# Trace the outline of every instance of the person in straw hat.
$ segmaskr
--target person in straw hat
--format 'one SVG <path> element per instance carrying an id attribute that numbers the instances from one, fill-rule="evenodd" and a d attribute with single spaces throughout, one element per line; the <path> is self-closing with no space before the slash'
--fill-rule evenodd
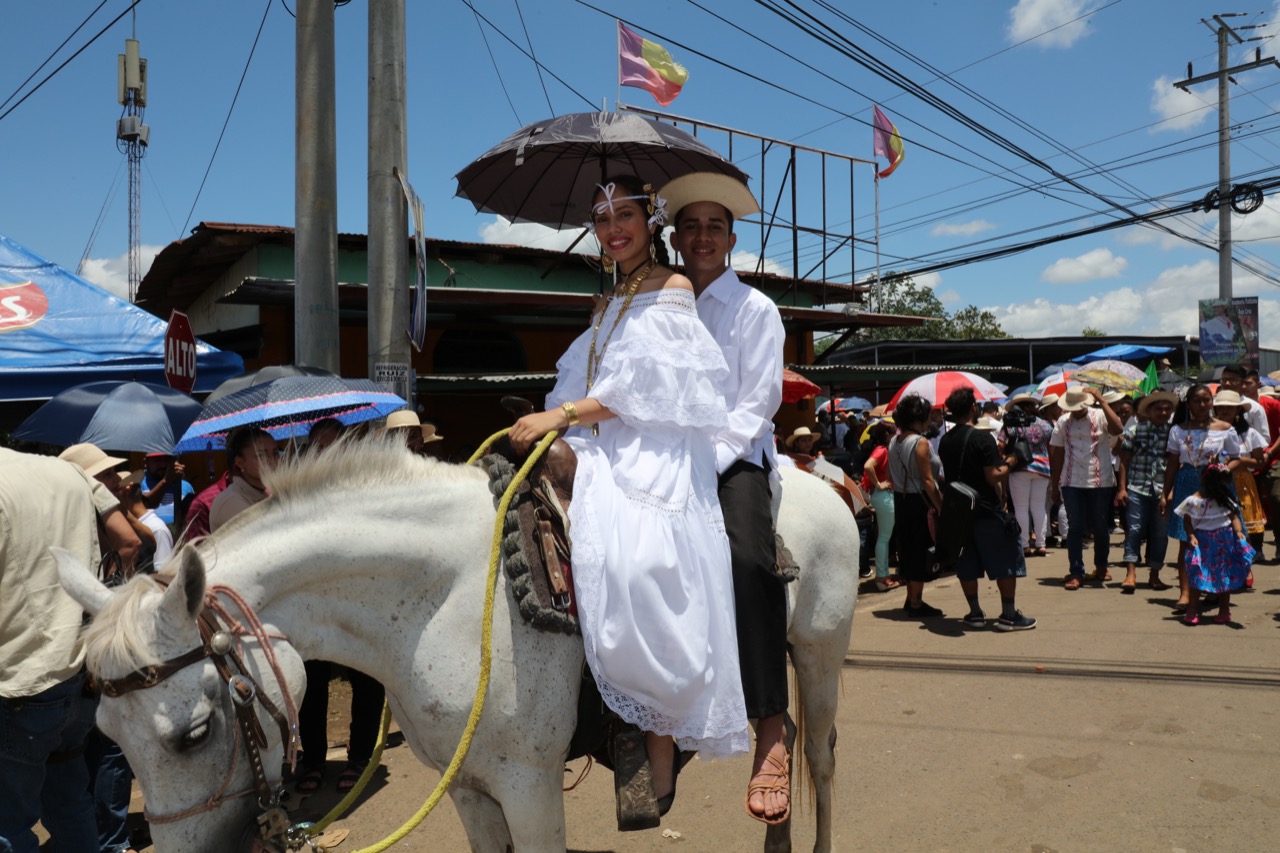
<path id="1" fill-rule="evenodd" d="M 695 173 L 674 179 L 661 190 L 673 218 L 672 244 L 697 295 L 698 315 L 724 353 L 730 371 L 724 386 L 730 425 L 715 437 L 720 502 L 731 546 L 739 661 L 747 716 L 756 721 L 757 743 L 745 809 L 752 818 L 775 825 L 790 817 L 789 756 L 785 743 L 784 717 L 788 702 L 785 658 L 787 610 L 785 586 L 772 570 L 776 560 L 773 528 L 771 489 L 781 486 L 772 438 L 772 419 L 781 405 L 784 329 L 774 301 L 739 280 L 728 261 L 736 242 L 733 222 L 760 209 L 744 183 L 723 174 Z M 787 441 L 789 450 L 799 443 L 794 433 Z"/>
<path id="2" fill-rule="evenodd" d="M 715 437 L 730 427 L 725 382 L 731 371 L 720 347 L 700 320 L 692 281 L 667 267 L 661 229 L 668 219 L 668 202 L 650 186 L 628 175 L 604 181 L 593 195 L 591 226 L 602 250 L 614 261 L 619 279 L 612 296 L 599 305 L 588 328 L 557 361 L 557 383 L 546 398 L 546 411 L 521 416 L 508 434 L 514 448 L 522 453 L 553 429 L 561 432 L 578 457 L 570 515 L 576 600 L 587 662 L 607 707 L 644 731 L 658 813 L 665 814 L 673 804 L 681 749 L 694 749 L 711 758 L 749 750 L 750 737 L 740 681 L 734 612 L 719 605 L 734 599 L 730 547 L 717 490 L 720 456 Z"/>
<path id="3" fill-rule="evenodd" d="M 1066 590 L 1078 590 L 1085 581 L 1083 542 L 1086 529 L 1093 533 L 1094 541 L 1094 571 L 1090 579 L 1100 587 L 1108 577 L 1110 518 L 1115 486 L 1115 472 L 1112 462 L 1111 438 L 1122 434 L 1123 425 L 1101 393 L 1093 387 L 1068 388 L 1059 400 L 1059 406 L 1066 414 L 1059 418 L 1050 441 L 1051 490 L 1066 508 L 1069 525 L 1067 546 L 1070 572 L 1063 582 Z"/>
<path id="4" fill-rule="evenodd" d="M 386 420 L 385 429 L 388 434 L 397 434 L 402 435 L 408 448 L 415 454 L 426 455 L 428 445 L 443 440 L 443 436 L 437 434 L 435 425 L 429 424 L 422 424 L 417 413 L 409 409 L 402 409 L 389 414 Z"/>
<path id="5" fill-rule="evenodd" d="M 1164 566 L 1168 545 L 1168 516 L 1161 503 L 1168 456 L 1168 440 L 1172 416 L 1179 399 L 1172 392 L 1157 390 L 1142 397 L 1137 406 L 1138 421 L 1127 426 L 1121 438 L 1116 503 L 1127 508 L 1127 519 L 1124 543 L 1125 579 L 1121 585 L 1122 593 L 1131 594 L 1136 591 L 1138 554 L 1144 547 L 1149 574 L 1148 585 L 1154 591 L 1169 589 L 1158 575 Z"/>

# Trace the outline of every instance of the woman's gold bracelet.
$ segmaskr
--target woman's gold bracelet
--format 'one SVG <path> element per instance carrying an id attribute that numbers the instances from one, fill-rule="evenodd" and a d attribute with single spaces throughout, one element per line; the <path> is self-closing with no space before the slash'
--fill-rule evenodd
<path id="1" fill-rule="evenodd" d="M 562 403 L 561 407 L 565 414 L 568 427 L 574 427 L 580 424 L 579 414 L 573 402 L 567 401 Z"/>

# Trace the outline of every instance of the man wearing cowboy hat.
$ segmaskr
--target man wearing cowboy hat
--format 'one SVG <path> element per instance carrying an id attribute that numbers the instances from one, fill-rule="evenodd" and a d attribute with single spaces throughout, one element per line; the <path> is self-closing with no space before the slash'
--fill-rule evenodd
<path id="1" fill-rule="evenodd" d="M 1106 580 L 1109 551 L 1109 518 L 1114 496 L 1115 474 L 1112 462 L 1111 439 L 1123 433 L 1123 425 L 1101 393 L 1093 387 L 1074 387 L 1066 390 L 1059 400 L 1059 406 L 1065 414 L 1058 419 L 1050 441 L 1051 491 L 1065 506 L 1069 524 L 1067 543 L 1070 573 L 1063 584 L 1067 590 L 1078 590 L 1084 581 L 1083 541 L 1086 528 L 1094 535 L 1094 583 L 1100 585 Z"/>
<path id="2" fill-rule="evenodd" d="M 1140 547 L 1144 541 L 1151 590 L 1161 590 L 1169 588 L 1159 579 L 1159 571 L 1163 568 L 1168 544 L 1167 526 L 1168 518 L 1163 499 L 1163 487 L 1168 455 L 1168 438 L 1171 418 L 1178 401 L 1177 396 L 1171 392 L 1158 390 L 1142 397 L 1137 406 L 1138 421 L 1126 427 L 1119 450 L 1120 463 L 1116 503 L 1128 507 L 1124 552 L 1127 575 L 1121 587 L 1123 593 L 1133 593 L 1136 588 L 1136 567 Z"/>
<path id="3" fill-rule="evenodd" d="M 728 263 L 734 245 L 733 220 L 759 211 L 757 202 L 744 184 L 723 174 L 695 173 L 672 180 L 661 191 L 675 226 L 671 241 L 694 288 L 699 316 L 723 351 L 730 370 L 724 388 L 730 426 L 716 437 L 717 470 L 720 476 L 719 494 L 731 551 L 739 657 L 747 716 L 757 721 L 757 744 L 747 804 L 749 815 L 767 823 L 780 823 L 790 815 L 789 756 L 785 745 L 787 609 L 785 587 L 773 570 L 776 559 L 773 530 L 771 485 L 780 484 L 771 421 L 781 404 L 784 330 L 776 305 L 764 294 L 740 281 Z"/>
<path id="4" fill-rule="evenodd" d="M 397 434 L 402 435 L 408 448 L 414 453 L 420 455 L 427 455 L 427 445 L 443 440 L 443 436 L 437 434 L 434 424 L 422 424 L 418 416 L 414 411 L 407 409 L 401 409 L 390 414 L 386 420 L 385 430 L 389 434 Z"/>

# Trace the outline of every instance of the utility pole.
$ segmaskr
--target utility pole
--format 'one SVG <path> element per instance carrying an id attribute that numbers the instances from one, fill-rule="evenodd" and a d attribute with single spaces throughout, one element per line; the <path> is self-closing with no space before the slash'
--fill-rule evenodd
<path id="1" fill-rule="evenodd" d="M 337 200 L 334 0 L 299 0 L 296 4 L 295 241 L 295 361 L 340 373 L 337 291 Z"/>
<path id="2" fill-rule="evenodd" d="M 407 174 L 405 0 L 368 0 L 369 77 L 368 92 L 368 366 L 370 379 L 394 382 L 396 392 L 412 402 L 410 342 L 404 330 L 409 319 L 407 203 L 398 176 Z"/>
<path id="3" fill-rule="evenodd" d="M 1253 26 L 1233 28 L 1224 21 L 1223 17 L 1238 17 L 1251 13 L 1226 13 L 1213 16 L 1216 27 L 1207 20 L 1200 19 L 1216 35 L 1218 51 L 1218 71 L 1193 77 L 1191 63 L 1188 63 L 1187 79 L 1173 83 L 1176 87 L 1188 92 L 1190 86 L 1211 80 L 1217 80 L 1219 125 L 1218 131 L 1219 173 L 1217 200 L 1219 215 L 1219 298 L 1230 299 L 1232 295 L 1231 190 L 1229 97 L 1228 82 L 1235 82 L 1230 75 L 1269 65 L 1280 65 L 1274 57 L 1262 58 L 1259 49 L 1255 52 L 1255 61 L 1228 68 L 1228 49 L 1233 39 L 1236 44 L 1260 40 L 1261 36 L 1244 39 L 1236 30 L 1257 28 Z"/>
<path id="4" fill-rule="evenodd" d="M 128 159 L 128 296 L 131 303 L 136 302 L 138 287 L 142 276 L 140 250 L 141 180 L 140 172 L 141 160 L 146 154 L 149 142 L 149 126 L 142 121 L 146 104 L 147 62 L 141 57 L 135 22 L 134 37 L 126 40 L 126 52 L 118 55 L 118 103 L 124 107 L 124 113 L 117 121 L 117 147 Z"/>

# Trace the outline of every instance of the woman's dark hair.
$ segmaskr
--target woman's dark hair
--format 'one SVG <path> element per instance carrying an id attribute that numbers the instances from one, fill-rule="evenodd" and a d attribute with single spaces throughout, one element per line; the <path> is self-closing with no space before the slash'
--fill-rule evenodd
<path id="1" fill-rule="evenodd" d="M 948 414 L 959 422 L 968 422 L 972 414 L 976 401 L 974 390 L 968 387 L 956 388 L 949 394 L 945 403 Z"/>
<path id="2" fill-rule="evenodd" d="M 226 446 L 228 457 L 228 466 L 232 466 L 235 459 L 239 458 L 246 448 L 250 447 L 257 438 L 263 437 L 274 440 L 269 432 L 255 427 L 243 427 L 234 433 L 227 442 Z"/>
<path id="3" fill-rule="evenodd" d="M 1190 398 L 1202 391 L 1209 394 L 1211 399 L 1213 395 L 1212 391 L 1209 386 L 1203 383 L 1198 383 L 1188 388 L 1179 403 L 1172 419 L 1171 423 L 1179 426 L 1187 422 L 1190 416 L 1188 402 Z"/>
<path id="4" fill-rule="evenodd" d="M 894 425 L 885 421 L 881 421 L 872 425 L 868 429 L 870 447 L 887 446 L 895 433 L 896 429 Z"/>
<path id="5" fill-rule="evenodd" d="M 652 199 L 656 198 L 656 192 L 653 186 L 645 183 L 633 175 L 611 176 L 601 183 L 605 186 L 612 182 L 628 196 L 643 196 L 650 200 L 638 202 L 647 217 L 653 214 Z M 664 228 L 658 225 L 651 236 L 651 245 L 658 264 L 669 267 L 672 262 L 663 235 Z M 597 187 L 592 196 L 593 201 L 600 191 Z"/>
<path id="6" fill-rule="evenodd" d="M 1206 467 L 1201 476 L 1200 489 L 1201 496 L 1217 503 L 1234 514 L 1240 512 L 1240 506 L 1232 488 L 1232 473 L 1226 466 L 1220 463 L 1212 463 Z"/>
<path id="7" fill-rule="evenodd" d="M 900 428 L 909 428 L 928 422 L 931 407 L 930 403 L 919 395 L 913 394 L 899 400 L 894 412 L 894 419 Z"/>

